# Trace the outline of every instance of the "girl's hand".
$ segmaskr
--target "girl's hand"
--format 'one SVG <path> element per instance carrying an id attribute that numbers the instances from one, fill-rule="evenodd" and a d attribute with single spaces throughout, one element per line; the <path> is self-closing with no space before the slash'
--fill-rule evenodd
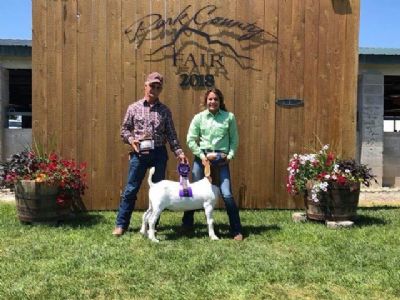
<path id="1" fill-rule="evenodd" d="M 218 154 L 214 152 L 210 152 L 209 154 L 208 152 L 206 156 L 209 161 L 212 161 L 216 159 L 217 155 Z"/>

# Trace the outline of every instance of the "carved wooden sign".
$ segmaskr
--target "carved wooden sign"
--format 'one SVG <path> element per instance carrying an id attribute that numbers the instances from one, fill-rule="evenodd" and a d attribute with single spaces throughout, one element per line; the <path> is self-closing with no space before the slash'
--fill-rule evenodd
<path id="1" fill-rule="evenodd" d="M 220 9 L 215 5 L 204 6 L 197 10 L 193 9 L 192 5 L 188 5 L 175 16 L 168 16 L 157 13 L 152 13 L 141 17 L 125 29 L 125 33 L 130 43 L 135 43 L 137 48 L 141 47 L 144 42 L 155 40 L 162 40 L 161 46 L 149 52 L 149 62 L 153 59 L 171 59 L 172 67 L 177 69 L 176 73 L 181 77 L 180 84 L 182 88 L 193 87 L 214 87 L 214 76 L 221 74 L 228 74 L 225 62 L 226 58 L 232 59 L 242 68 L 251 68 L 255 70 L 253 59 L 248 55 L 247 51 L 239 51 L 235 45 L 245 41 L 253 47 L 257 47 L 267 43 L 276 42 L 277 37 L 261 28 L 254 22 L 250 22 L 232 19 L 219 14 Z M 197 43 L 189 43 L 191 45 L 198 45 L 200 53 L 185 52 L 188 43 L 180 43 L 181 39 L 189 37 L 196 34 L 199 38 Z M 164 50 L 171 50 L 168 56 Z"/>

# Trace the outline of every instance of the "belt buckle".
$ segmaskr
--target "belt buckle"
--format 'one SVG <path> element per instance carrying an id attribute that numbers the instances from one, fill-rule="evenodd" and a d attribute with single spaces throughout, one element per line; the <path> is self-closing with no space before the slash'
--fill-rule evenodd
<path id="1" fill-rule="evenodd" d="M 150 139 L 143 139 L 145 140 L 140 140 L 139 148 L 139 152 L 142 153 L 148 153 L 151 151 L 149 150 L 154 150 L 154 140 Z"/>

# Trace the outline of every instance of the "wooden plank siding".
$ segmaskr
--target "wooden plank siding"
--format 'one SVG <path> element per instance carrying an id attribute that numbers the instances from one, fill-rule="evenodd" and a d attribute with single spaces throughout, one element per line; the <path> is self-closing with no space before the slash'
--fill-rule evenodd
<path id="1" fill-rule="evenodd" d="M 47 114 L 48 116 L 47 107 L 47 53 L 46 49 L 47 45 L 47 39 L 46 34 L 47 30 L 47 1 L 43 0 L 34 2 L 32 6 L 32 13 L 33 17 L 32 22 L 32 85 L 32 120 L 33 134 L 36 142 L 46 146 L 47 138 Z M 55 98 L 54 101 L 58 101 Z"/>
<path id="2" fill-rule="evenodd" d="M 104 186 L 104 190 L 96 188 L 91 191 L 92 199 L 92 207 L 99 209 L 106 209 L 112 205 L 111 200 L 107 186 L 111 167 L 106 158 L 107 158 L 107 126 L 106 122 L 108 114 L 107 101 L 107 69 L 106 65 L 107 57 L 107 6 L 105 1 L 97 1 L 93 3 L 93 13 L 92 22 L 99 25 L 92 29 L 92 61 L 91 65 L 92 71 L 92 115 L 90 116 L 91 122 L 92 137 L 91 152 L 91 184 L 93 187 Z"/>
<path id="3" fill-rule="evenodd" d="M 357 107 L 354 103 L 355 99 L 357 99 L 357 88 L 358 60 L 354 57 L 358 51 L 358 32 L 359 24 L 360 2 L 356 1 L 353 3 L 344 3 L 338 12 L 346 16 L 346 32 L 344 33 L 346 50 L 344 54 L 345 59 L 344 64 L 344 68 L 342 76 L 344 77 L 344 85 L 342 97 L 343 110 L 348 118 L 341 128 L 341 138 L 343 146 L 342 151 L 342 155 L 345 157 L 355 157 L 357 144 L 356 135 Z"/>
<path id="4" fill-rule="evenodd" d="M 120 125 L 128 105 L 143 96 L 144 81 L 148 73 L 156 70 L 166 76 L 161 100 L 170 107 L 181 143 L 191 162 L 193 158 L 186 145 L 186 133 L 193 115 L 198 112 L 206 87 L 180 87 L 182 73 L 214 75 L 215 85 L 223 91 L 228 110 L 235 113 L 240 136 L 239 150 L 231 165 L 234 198 L 241 208 L 299 208 L 303 206 L 303 199 L 289 197 L 286 192 L 286 170 L 289 158 L 294 153 L 319 148 L 319 141 L 330 144 L 345 157 L 354 157 L 356 144 L 356 111 L 357 55 L 360 0 L 263 0 L 237 1 L 219 0 L 214 1 L 162 0 L 36 0 L 32 2 L 33 18 L 33 101 L 33 135 L 38 142 L 49 147 L 53 145 L 65 157 L 87 162 L 89 188 L 83 200 L 88 210 L 116 209 L 126 180 L 128 163 L 128 146 L 123 144 L 120 138 Z M 204 8 L 196 21 L 200 23 L 207 18 L 220 17 L 243 22 L 242 27 L 233 25 L 197 24 L 189 18 Z M 162 48 L 184 24 L 212 37 L 212 43 L 202 34 L 188 30 L 182 32 L 176 40 L 174 46 Z M 276 99 L 302 98 L 304 106 L 292 108 L 276 106 Z M 249 39 L 239 39 L 244 33 L 246 24 L 256 25 L 265 31 Z M 148 187 L 144 181 L 135 208 L 146 209 Z M 167 172 L 167 178 L 177 180 L 176 161 L 171 152 Z M 154 29 L 136 31 L 141 21 Z M 174 66 L 174 52 L 177 59 Z"/>
<path id="5" fill-rule="evenodd" d="M 92 117 L 93 117 L 92 107 L 94 103 L 93 101 L 88 101 L 88 99 L 93 99 L 92 92 L 92 77 L 93 73 L 92 68 L 92 57 L 93 53 L 92 48 L 92 25 L 93 14 L 91 13 L 92 9 L 92 1 L 78 1 L 77 4 L 77 65 L 77 116 L 77 139 L 78 143 L 77 160 L 81 162 L 87 162 L 88 165 L 93 165 L 92 161 L 92 151 L 91 146 L 94 142 L 93 137 Z M 92 201 L 93 195 L 92 193 L 87 193 L 85 201 L 86 207 L 89 209 L 93 209 Z M 92 171 L 87 178 L 88 186 L 92 186 L 92 178 L 93 174 Z"/>
<path id="6" fill-rule="evenodd" d="M 78 151 L 78 138 L 77 134 L 78 120 L 78 111 L 79 109 L 77 100 L 78 96 L 77 89 L 77 17 L 77 0 L 62 2 L 63 8 L 63 13 L 62 26 L 63 30 L 62 43 L 62 83 L 62 98 L 61 100 L 63 113 L 62 118 L 59 122 L 61 122 L 62 126 L 61 136 L 57 134 L 58 147 L 60 147 L 61 154 L 65 157 L 76 159 Z M 42 107 L 33 105 L 33 113 L 40 113 L 40 121 L 46 121 L 46 114 L 43 112 Z M 39 136 L 36 131 L 36 127 L 33 125 L 33 133 L 35 138 Z M 46 56 L 46 52 L 37 54 L 38 55 Z M 33 91 L 37 88 L 33 83 Z M 37 2 L 32 2 L 34 8 Z M 34 20 L 37 14 L 33 14 Z M 32 66 L 34 72 L 35 66 Z M 34 46 L 32 50 L 34 51 Z"/>

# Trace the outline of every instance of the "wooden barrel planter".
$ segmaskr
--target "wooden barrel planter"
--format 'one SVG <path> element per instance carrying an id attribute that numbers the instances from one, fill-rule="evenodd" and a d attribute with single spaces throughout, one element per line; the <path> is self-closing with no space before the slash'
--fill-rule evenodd
<path id="1" fill-rule="evenodd" d="M 33 180 L 21 180 L 16 184 L 15 191 L 16 204 L 18 217 L 21 222 L 51 222 L 63 220 L 70 214 L 71 210 L 68 202 L 61 206 L 57 202 L 57 197 L 59 193 L 59 187 L 54 185 L 49 185 L 43 182 L 37 182 Z"/>
<path id="2" fill-rule="evenodd" d="M 357 209 L 359 200 L 360 188 L 360 184 L 358 183 L 347 185 L 340 185 L 336 183 L 331 183 L 328 188 L 328 191 L 321 193 L 319 202 L 315 202 L 312 200 L 310 191 L 309 190 L 305 196 L 306 214 L 308 219 L 326 221 L 339 221 L 354 220 L 357 216 Z"/>

